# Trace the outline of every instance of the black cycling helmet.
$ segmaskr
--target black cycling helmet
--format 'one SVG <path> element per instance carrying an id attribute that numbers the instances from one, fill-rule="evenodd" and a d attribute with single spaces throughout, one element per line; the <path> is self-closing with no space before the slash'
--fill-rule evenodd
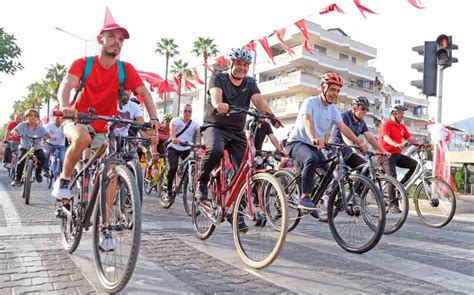
<path id="1" fill-rule="evenodd" d="M 408 109 L 402 104 L 395 104 L 391 106 L 390 110 L 390 114 L 391 114 L 396 111 L 405 111 Z"/>
<path id="2" fill-rule="evenodd" d="M 353 105 L 361 106 L 367 109 L 371 108 L 370 107 L 370 103 L 368 99 L 364 96 L 357 96 L 357 97 L 353 99 L 352 104 Z"/>
<path id="3" fill-rule="evenodd" d="M 248 64 L 251 64 L 252 62 L 252 54 L 248 51 L 242 48 L 232 48 L 228 54 L 228 58 L 232 61 L 233 61 L 237 60 L 242 61 Z"/>

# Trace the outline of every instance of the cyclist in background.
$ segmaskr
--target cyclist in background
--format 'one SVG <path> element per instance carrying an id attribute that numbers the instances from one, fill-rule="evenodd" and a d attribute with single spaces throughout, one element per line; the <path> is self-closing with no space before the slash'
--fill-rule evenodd
<path id="1" fill-rule="evenodd" d="M 60 128 L 63 122 L 63 118 L 60 116 L 54 116 L 54 121 L 49 123 L 45 127 L 46 131 L 50 134 L 54 136 L 57 140 L 46 140 L 45 154 L 46 158 L 45 164 L 43 168 L 45 177 L 49 177 L 49 163 L 50 155 L 53 154 L 56 149 L 60 151 L 60 155 L 61 163 L 64 163 L 64 158 L 66 149 L 65 144 L 65 136 L 61 128 Z"/>
<path id="2" fill-rule="evenodd" d="M 11 131 L 19 124 L 24 121 L 24 116 L 22 115 L 17 115 L 13 121 L 9 122 L 5 131 L 5 147 L 3 163 L 4 161 L 4 167 L 7 168 L 11 167 L 11 163 L 12 153 L 17 150 L 18 146 L 20 142 L 20 138 L 16 136 L 11 135 Z"/>

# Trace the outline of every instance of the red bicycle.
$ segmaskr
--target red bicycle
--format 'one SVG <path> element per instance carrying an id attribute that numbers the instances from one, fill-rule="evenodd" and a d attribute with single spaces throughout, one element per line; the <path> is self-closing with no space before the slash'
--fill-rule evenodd
<path id="1" fill-rule="evenodd" d="M 256 170 L 255 165 L 255 150 L 253 142 L 256 128 L 257 119 L 271 119 L 274 115 L 266 113 L 259 113 L 254 109 L 246 109 L 231 107 L 231 113 L 244 112 L 253 117 L 250 126 L 250 134 L 247 138 L 247 146 L 242 163 L 230 181 L 226 181 L 226 170 L 224 158 L 218 167 L 212 171 L 208 187 L 211 202 L 201 203 L 195 197 L 192 206 L 192 218 L 197 237 L 204 240 L 211 236 L 217 225 L 229 218 L 231 211 L 232 228 L 234 241 L 238 254 L 247 265 L 254 268 L 263 268 L 272 263 L 278 256 L 286 239 L 288 223 L 288 208 L 286 198 L 278 180 L 272 175 L 263 170 Z M 280 225 L 277 231 L 269 224 L 267 226 L 267 220 Z M 195 188 L 197 185 L 197 177 L 195 177 Z M 242 222 L 249 226 L 242 227 Z M 197 169 L 195 175 L 198 176 Z"/>

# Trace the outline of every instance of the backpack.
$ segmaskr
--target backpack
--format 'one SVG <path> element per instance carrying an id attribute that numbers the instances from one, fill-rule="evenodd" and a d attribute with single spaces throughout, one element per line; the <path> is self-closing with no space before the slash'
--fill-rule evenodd
<path id="1" fill-rule="evenodd" d="M 71 103 L 75 102 L 79 93 L 80 93 L 84 86 L 85 82 L 89 75 L 92 68 L 94 57 L 92 56 L 88 56 L 87 58 L 86 56 L 86 61 L 82 76 L 78 86 L 75 94 Z M 119 99 L 120 110 L 122 106 L 121 99 L 122 98 L 124 94 L 124 86 L 125 74 L 123 62 L 121 60 L 117 60 L 118 77 L 119 83 Z"/>

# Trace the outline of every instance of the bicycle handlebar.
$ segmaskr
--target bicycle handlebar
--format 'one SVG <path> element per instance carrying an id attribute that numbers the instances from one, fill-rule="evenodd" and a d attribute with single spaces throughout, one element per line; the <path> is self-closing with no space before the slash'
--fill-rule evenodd
<path id="1" fill-rule="evenodd" d="M 63 116 L 61 111 L 56 111 L 52 113 L 55 116 L 61 116 L 65 119 L 78 119 L 82 123 L 87 123 L 98 120 L 105 121 L 113 124 L 120 123 L 125 124 L 129 124 L 132 126 L 137 127 L 141 130 L 149 130 L 154 127 L 148 122 L 138 122 L 133 120 L 120 118 L 118 117 L 112 116 L 95 115 L 83 113 L 77 113 L 77 117 L 71 116 Z"/>

